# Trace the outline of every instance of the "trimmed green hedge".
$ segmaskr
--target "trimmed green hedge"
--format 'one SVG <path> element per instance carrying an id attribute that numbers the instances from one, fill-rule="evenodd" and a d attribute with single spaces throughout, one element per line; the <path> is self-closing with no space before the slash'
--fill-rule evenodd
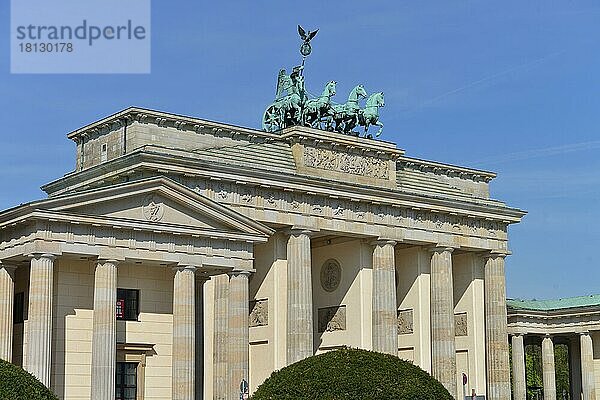
<path id="1" fill-rule="evenodd" d="M 251 400 L 299 400 L 304 399 L 339 400 L 454 400 L 442 384 L 418 367 L 395 356 L 363 350 L 345 348 L 307 358 L 273 373 L 257 390 Z"/>
<path id="2" fill-rule="evenodd" d="M 0 399 L 5 400 L 59 400 L 56 396 L 38 380 L 32 375 L 20 367 L 12 364 L 0 359 Z"/>

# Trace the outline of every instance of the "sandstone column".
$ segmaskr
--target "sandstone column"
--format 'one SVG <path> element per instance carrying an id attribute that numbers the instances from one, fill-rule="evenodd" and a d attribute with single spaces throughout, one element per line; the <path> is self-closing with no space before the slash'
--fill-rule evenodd
<path id="1" fill-rule="evenodd" d="M 545 336 L 542 341 L 542 363 L 544 400 L 557 400 L 555 373 L 554 346 L 551 336 Z"/>
<path id="2" fill-rule="evenodd" d="M 229 278 L 228 274 L 222 274 L 211 278 L 214 282 L 214 325 L 213 372 L 213 388 L 215 400 L 229 400 L 228 393 L 228 348 L 229 344 L 228 339 L 228 317 L 229 313 L 228 308 Z"/>
<path id="3" fill-rule="evenodd" d="M 299 229 L 292 229 L 287 243 L 287 365 L 291 364 L 313 355 L 313 314 L 311 264 L 310 231 Z"/>
<path id="4" fill-rule="evenodd" d="M 52 320 L 53 298 L 53 287 L 54 255 L 46 254 L 34 254 L 31 259 L 28 315 L 27 330 L 27 356 L 25 362 L 25 369 L 35 376 L 46 386 L 50 386 L 52 348 Z"/>
<path id="5" fill-rule="evenodd" d="M 239 391 L 241 380 L 249 381 L 249 297 L 248 278 L 250 274 L 248 271 L 234 271 L 230 274 L 229 293 L 229 355 L 228 359 L 229 363 L 229 375 L 230 399 L 237 399 L 239 396 Z"/>
<path id="6" fill-rule="evenodd" d="M 456 379 L 457 381 L 456 364 L 455 335 L 455 326 L 453 293 L 452 260 L 451 254 L 454 248 L 442 246 L 432 248 L 431 271 L 431 319 L 432 375 L 442 383 L 450 393 L 456 398 L 457 394 Z"/>
<path id="7" fill-rule="evenodd" d="M 582 390 L 584 400 L 596 400 L 595 375 L 594 370 L 593 347 L 592 338 L 588 332 L 580 334 L 581 362 Z"/>
<path id="8" fill-rule="evenodd" d="M 95 271 L 92 351 L 91 384 L 91 399 L 96 400 L 109 400 L 115 397 L 116 350 L 116 314 L 117 280 L 117 268 L 118 262 L 114 260 L 102 260 L 97 263 Z"/>
<path id="9" fill-rule="evenodd" d="M 395 260 L 394 247 L 397 242 L 386 240 L 379 240 L 374 242 L 373 259 L 373 274 L 372 309 L 373 349 L 374 351 L 396 355 L 398 354 L 398 338 L 397 317 Z"/>
<path id="10" fill-rule="evenodd" d="M 172 356 L 172 400 L 192 400 L 195 396 L 195 278 L 195 272 L 196 268 L 193 266 L 180 266 L 175 268 L 173 299 L 173 339 Z"/>
<path id="11" fill-rule="evenodd" d="M 493 252 L 486 256 L 484 284 L 485 312 L 487 375 L 487 395 L 489 400 L 511 400 L 511 391 L 510 372 L 506 302 L 505 272 L 504 259 L 508 255 L 504 252 L 500 253 Z"/>
<path id="12" fill-rule="evenodd" d="M 16 267 L 0 263 L 0 359 L 10 362 L 12 362 L 13 330 L 13 316 L 14 294 L 14 274 Z"/>
<path id="13" fill-rule="evenodd" d="M 512 335 L 512 355 L 513 377 L 513 386 L 514 396 L 513 400 L 526 400 L 526 387 L 525 364 L 525 358 L 524 337 L 520 334 Z"/>
<path id="14" fill-rule="evenodd" d="M 195 291 L 195 347 L 196 351 L 195 364 L 195 380 L 196 384 L 195 391 L 195 400 L 204 400 L 204 283 L 210 278 L 207 274 L 196 272 Z"/>

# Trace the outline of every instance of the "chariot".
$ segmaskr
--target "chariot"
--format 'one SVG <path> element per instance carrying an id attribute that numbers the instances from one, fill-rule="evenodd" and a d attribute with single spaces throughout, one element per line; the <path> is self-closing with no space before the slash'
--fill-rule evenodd
<path id="1" fill-rule="evenodd" d="M 320 96 L 312 95 L 306 90 L 303 73 L 305 61 L 311 50 L 309 41 L 316 35 L 317 31 L 307 32 L 299 26 L 298 31 L 304 42 L 301 48 L 302 60 L 302 65 L 294 67 L 292 72 L 288 75 L 285 69 L 281 69 L 278 75 L 275 100 L 267 107 L 263 115 L 262 128 L 268 132 L 275 132 L 290 126 L 306 126 L 359 136 L 353 129 L 358 126 L 364 127 L 364 136 L 371 137 L 368 133 L 369 126 L 374 125 L 379 127 L 376 137 L 381 134 L 384 125 L 379 120 L 379 108 L 384 106 L 384 97 L 383 92 L 378 92 L 368 96 L 366 91 L 362 85 L 356 85 L 350 93 L 347 102 L 343 104 L 336 104 L 331 99 L 336 93 L 337 82 L 332 80 L 326 83 Z M 361 108 L 359 102 L 367 98 L 365 107 Z"/>

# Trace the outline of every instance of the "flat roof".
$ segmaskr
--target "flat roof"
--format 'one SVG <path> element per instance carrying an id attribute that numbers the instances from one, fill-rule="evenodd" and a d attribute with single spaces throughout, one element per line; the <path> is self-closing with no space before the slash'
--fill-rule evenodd
<path id="1" fill-rule="evenodd" d="M 596 295 L 580 296 L 556 299 L 542 300 L 537 300 L 507 299 L 507 306 L 511 308 L 518 309 L 531 310 L 546 311 L 572 308 L 596 306 L 600 306 L 600 294 L 594 294 Z"/>

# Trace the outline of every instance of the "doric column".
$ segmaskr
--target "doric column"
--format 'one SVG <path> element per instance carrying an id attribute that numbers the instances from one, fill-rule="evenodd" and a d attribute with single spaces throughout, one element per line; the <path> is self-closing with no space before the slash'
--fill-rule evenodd
<path id="1" fill-rule="evenodd" d="M 509 359 L 506 300 L 505 273 L 504 259 L 508 252 L 493 252 L 486 255 L 486 261 L 484 269 L 484 293 L 487 366 L 487 395 L 489 400 L 511 400 L 510 366 Z"/>
<path id="2" fill-rule="evenodd" d="M 175 268 L 173 299 L 173 321 L 172 372 L 172 400 L 192 400 L 195 396 L 195 286 L 195 266 L 180 266 Z"/>
<path id="3" fill-rule="evenodd" d="M 53 298 L 53 269 L 55 256 L 50 254 L 37 254 L 32 256 L 30 270 L 29 299 L 27 329 L 27 355 L 25 365 L 25 369 L 40 380 L 45 386 L 50 387 L 52 347 L 52 320 Z"/>
<path id="4" fill-rule="evenodd" d="M 195 293 L 195 347 L 196 351 L 195 364 L 195 380 L 196 384 L 195 391 L 195 400 L 204 400 L 204 285 L 210 277 L 206 273 L 196 272 Z"/>
<path id="5" fill-rule="evenodd" d="M 229 329 L 228 318 L 229 313 L 228 306 L 229 284 L 229 276 L 225 273 L 211 278 L 214 282 L 214 334 L 213 338 L 214 342 L 213 351 L 213 388 L 215 400 L 229 400 L 228 393 L 228 344 L 228 327 Z"/>
<path id="6" fill-rule="evenodd" d="M 542 362 L 543 382 L 544 400 L 557 400 L 555 372 L 554 345 L 551 336 L 545 336 L 542 341 Z"/>
<path id="7" fill-rule="evenodd" d="M 582 384 L 583 400 L 596 400 L 595 375 L 594 369 L 593 346 L 592 338 L 588 332 L 580 334 L 581 362 L 581 370 Z"/>
<path id="8" fill-rule="evenodd" d="M 12 362 L 13 330 L 13 316 L 14 294 L 14 275 L 16 267 L 0 263 L 0 359 L 10 362 Z"/>
<path id="9" fill-rule="evenodd" d="M 313 355 L 313 314 L 311 268 L 310 230 L 292 229 L 288 240 L 287 251 L 287 365 L 291 364 Z"/>
<path id="10" fill-rule="evenodd" d="M 431 289 L 431 319 L 432 375 L 443 384 L 450 393 L 456 398 L 457 394 L 456 379 L 457 381 L 456 364 L 455 335 L 455 326 L 453 292 L 452 261 L 452 255 L 453 247 L 439 246 L 432 249 L 430 285 Z"/>
<path id="11" fill-rule="evenodd" d="M 526 400 L 526 386 L 525 363 L 524 337 L 520 334 L 512 335 L 512 355 L 513 377 L 513 388 L 514 396 L 513 400 Z"/>
<path id="12" fill-rule="evenodd" d="M 91 400 L 109 400 L 114 398 L 115 392 L 116 357 L 116 308 L 117 286 L 117 269 L 118 261 L 112 260 L 98 260 L 95 271 L 92 352 L 91 383 Z"/>
<path id="13" fill-rule="evenodd" d="M 396 242 L 388 240 L 379 240 L 374 242 L 373 259 L 373 272 L 372 309 L 373 349 L 374 351 L 396 355 L 398 354 L 398 336 L 397 319 L 395 259 L 394 248 Z"/>
<path id="14" fill-rule="evenodd" d="M 239 396 L 239 391 L 241 380 L 249 381 L 249 297 L 248 278 L 250 274 L 248 271 L 234 271 L 230 274 L 229 293 L 229 375 L 230 399 L 237 399 Z"/>

